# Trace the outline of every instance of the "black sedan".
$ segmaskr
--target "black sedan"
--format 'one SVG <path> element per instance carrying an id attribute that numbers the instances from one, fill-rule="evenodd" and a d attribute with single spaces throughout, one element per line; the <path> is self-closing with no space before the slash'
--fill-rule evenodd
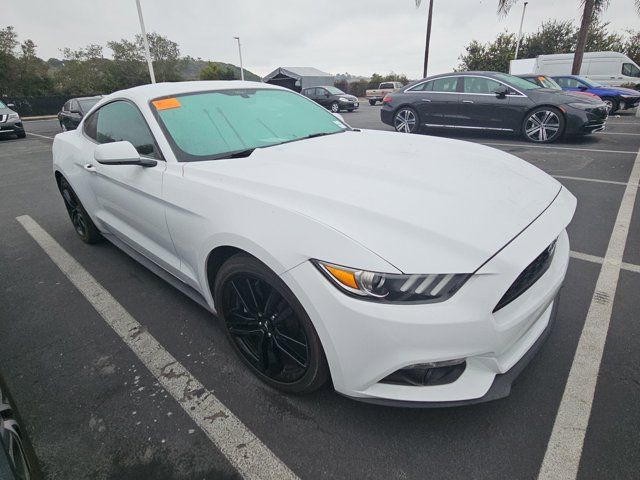
<path id="1" fill-rule="evenodd" d="M 58 120 L 63 131 L 72 130 L 76 128 L 84 116 L 102 97 L 100 96 L 95 96 L 93 97 L 83 97 L 70 99 L 64 104 L 61 110 L 58 114 Z"/>
<path id="2" fill-rule="evenodd" d="M 342 111 L 340 110 L 353 111 L 359 107 L 359 103 L 357 97 L 347 94 L 334 86 L 321 86 L 317 87 L 302 89 L 301 94 L 311 99 L 335 113 Z"/>
<path id="3" fill-rule="evenodd" d="M 564 134 L 583 134 L 604 130 L 607 116 L 607 107 L 602 101 L 585 96 L 580 98 L 562 91 L 544 88 L 521 78 L 499 72 L 457 72 L 432 77 L 412 83 L 398 92 L 387 95 L 383 100 L 381 119 L 384 123 L 391 125 L 399 132 L 417 133 L 421 127 L 510 132 L 521 134 L 529 141 L 543 143 L 556 141 Z"/>

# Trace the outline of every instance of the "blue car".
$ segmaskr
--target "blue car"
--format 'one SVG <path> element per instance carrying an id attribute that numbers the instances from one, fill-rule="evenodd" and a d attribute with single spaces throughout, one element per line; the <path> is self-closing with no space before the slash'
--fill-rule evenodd
<path id="1" fill-rule="evenodd" d="M 610 114 L 618 110 L 624 110 L 640 106 L 640 91 L 621 87 L 612 87 L 604 86 L 594 81 L 578 75 L 564 75 L 551 77 L 561 86 L 563 90 L 576 91 L 582 91 L 594 94 L 600 97 L 607 106 Z"/>

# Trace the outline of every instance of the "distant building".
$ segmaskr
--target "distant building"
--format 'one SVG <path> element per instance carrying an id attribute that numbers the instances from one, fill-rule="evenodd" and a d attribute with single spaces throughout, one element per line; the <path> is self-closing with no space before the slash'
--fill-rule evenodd
<path id="1" fill-rule="evenodd" d="M 312 67 L 280 67 L 275 70 L 263 78 L 263 82 L 281 86 L 299 92 L 305 88 L 317 86 L 333 86 L 335 81 L 335 76 Z"/>

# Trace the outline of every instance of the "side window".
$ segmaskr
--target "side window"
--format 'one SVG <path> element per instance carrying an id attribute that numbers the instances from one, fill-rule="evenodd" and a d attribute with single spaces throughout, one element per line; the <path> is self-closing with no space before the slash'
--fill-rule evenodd
<path id="1" fill-rule="evenodd" d="M 626 76 L 636 77 L 640 77 L 640 69 L 633 64 L 631 63 L 623 63 L 622 68 L 622 74 Z"/>
<path id="2" fill-rule="evenodd" d="M 70 111 L 69 110 L 70 101 L 68 101 L 63 105 L 62 110 L 62 111 L 66 112 Z"/>
<path id="3" fill-rule="evenodd" d="M 77 100 L 73 100 L 70 102 L 69 109 L 71 111 L 79 111 L 79 105 Z"/>
<path id="4" fill-rule="evenodd" d="M 433 81 L 428 81 L 430 82 L 425 82 L 421 84 L 419 84 L 411 88 L 410 91 L 431 91 L 433 87 Z"/>
<path id="5" fill-rule="evenodd" d="M 323 88 L 317 88 L 316 91 L 316 95 L 320 97 L 322 97 L 326 95 L 327 91 Z"/>
<path id="6" fill-rule="evenodd" d="M 569 81 L 570 79 L 564 77 L 560 77 L 555 79 L 558 84 L 562 87 L 565 88 L 570 88 Z"/>
<path id="7" fill-rule="evenodd" d="M 462 91 L 466 93 L 481 94 L 490 94 L 495 92 L 497 88 L 501 85 L 499 82 L 486 78 L 478 77 L 467 76 L 463 78 L 464 86 Z"/>
<path id="8" fill-rule="evenodd" d="M 565 77 L 557 79 L 557 81 L 562 87 L 567 88 L 578 88 L 582 86 L 586 86 L 581 82 L 573 78 L 570 78 Z"/>
<path id="9" fill-rule="evenodd" d="M 440 78 L 432 81 L 433 84 L 432 89 L 435 92 L 456 92 L 457 87 L 458 77 L 446 77 L 444 78 Z"/>
<path id="10" fill-rule="evenodd" d="M 130 141 L 140 154 L 158 159 L 162 158 L 156 148 L 154 140 L 144 119 L 139 111 L 132 104 L 122 101 L 117 101 L 108 104 L 98 110 L 96 133 L 96 139 L 98 143 L 106 143 L 120 141 Z"/>
<path id="11" fill-rule="evenodd" d="M 96 133 L 97 126 L 97 122 L 99 111 L 96 111 L 90 116 L 85 119 L 84 124 L 84 133 L 89 137 L 96 140 L 97 136 L 97 131 Z"/>

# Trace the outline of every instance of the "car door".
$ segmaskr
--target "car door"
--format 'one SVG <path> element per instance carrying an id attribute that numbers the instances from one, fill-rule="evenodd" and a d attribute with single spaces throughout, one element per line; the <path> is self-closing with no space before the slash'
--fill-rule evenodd
<path id="1" fill-rule="evenodd" d="M 331 102 L 329 93 L 326 89 L 319 87 L 318 86 L 315 90 L 316 99 L 315 97 L 316 102 L 325 107 L 329 106 Z"/>
<path id="2" fill-rule="evenodd" d="M 89 127 L 84 131 L 88 136 L 87 142 L 91 144 L 85 157 L 89 159 L 84 167 L 97 200 L 98 208 L 95 214 L 102 225 L 122 241 L 137 251 L 172 273 L 179 275 L 180 263 L 168 230 L 165 213 L 165 205 L 162 199 L 163 176 L 166 165 L 146 122 L 139 110 L 133 103 L 123 100 L 118 100 L 104 105 L 90 116 L 85 123 Z M 98 144 L 116 141 L 130 141 L 142 157 L 157 160 L 157 164 L 149 168 L 136 165 L 103 165 L 93 159 L 93 152 Z"/>
<path id="3" fill-rule="evenodd" d="M 405 93 L 411 94 L 413 98 L 411 102 L 418 112 L 421 124 L 431 126 L 459 126 L 459 107 L 458 76 L 440 77 L 439 78 L 421 83 L 409 89 Z"/>
<path id="4" fill-rule="evenodd" d="M 513 130 L 514 117 L 508 98 L 506 94 L 499 95 L 495 93 L 501 88 L 509 88 L 497 80 L 482 76 L 465 76 L 460 79 L 462 85 L 459 100 L 460 109 L 459 111 L 459 126 L 475 129 Z"/>

